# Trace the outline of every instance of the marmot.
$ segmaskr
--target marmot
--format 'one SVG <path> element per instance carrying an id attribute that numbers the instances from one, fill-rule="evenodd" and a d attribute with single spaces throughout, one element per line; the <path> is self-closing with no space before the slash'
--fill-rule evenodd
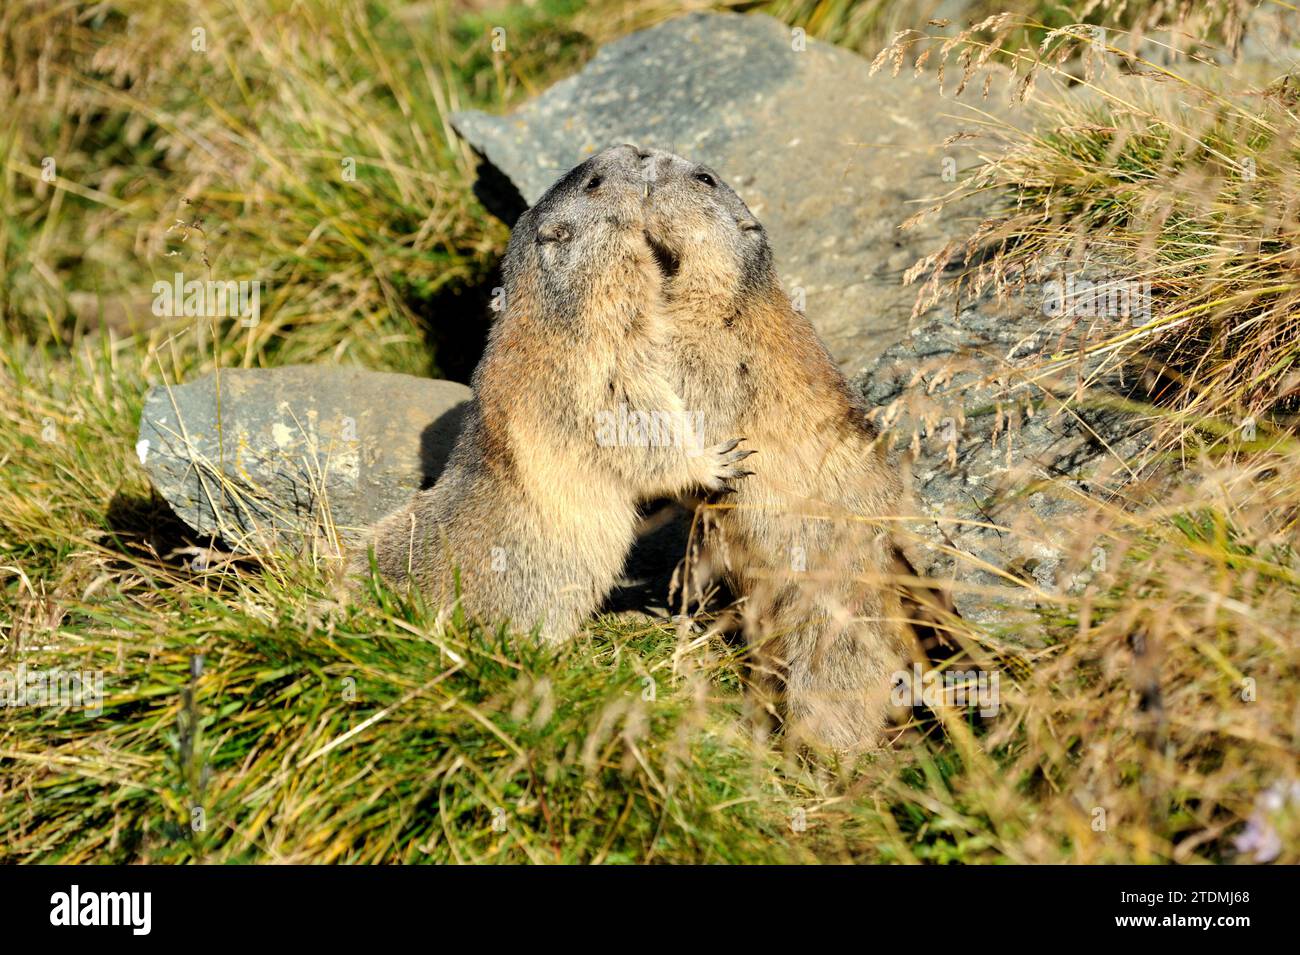
<path id="1" fill-rule="evenodd" d="M 910 656 L 899 595 L 890 583 L 898 568 L 887 519 L 899 515 L 903 499 L 900 477 L 887 461 L 875 430 L 808 319 L 793 308 L 778 279 L 765 231 L 743 202 L 714 171 L 662 150 L 641 152 L 650 189 L 646 217 L 651 243 L 669 276 L 665 287 L 672 327 L 670 350 L 677 389 L 688 406 L 706 409 L 710 436 L 720 431 L 744 434 L 762 464 L 712 515 L 719 541 L 709 546 L 739 601 L 741 620 L 756 659 L 755 680 L 762 696 L 779 702 L 788 734 L 797 743 L 853 753 L 877 746 L 888 714 L 891 681 Z"/>
<path id="2" fill-rule="evenodd" d="M 667 374 L 668 328 L 662 305 L 663 274 L 645 238 L 642 169 L 637 148 L 623 145 L 605 150 L 564 175 L 515 225 L 503 261 L 504 303 L 471 381 L 474 395 L 446 469 L 435 484 L 374 527 L 370 544 L 379 574 L 392 585 L 414 584 L 431 603 L 447 608 L 457 599 L 474 618 L 538 630 L 549 642 L 567 637 L 595 610 L 612 587 L 635 538 L 639 500 L 701 488 L 719 492 L 748 473 L 739 463 L 750 454 L 735 439 L 704 446 Z M 366 570 L 367 556 L 359 553 L 352 561 L 353 572 Z"/>

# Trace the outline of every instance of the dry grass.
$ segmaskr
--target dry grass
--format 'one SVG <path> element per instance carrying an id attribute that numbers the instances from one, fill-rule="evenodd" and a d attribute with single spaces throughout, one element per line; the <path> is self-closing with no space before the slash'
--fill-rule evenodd
<path id="1" fill-rule="evenodd" d="M 427 610 L 381 592 L 369 608 L 335 606 L 310 563 L 269 560 L 195 571 L 170 552 L 187 538 L 149 488 L 132 450 L 141 402 L 149 384 L 235 364 L 335 361 L 411 371 L 457 368 L 473 347 L 448 329 L 463 323 L 506 235 L 469 197 L 474 169 L 445 122 L 458 104 L 501 108 L 574 66 L 607 36 L 666 15 L 663 4 L 549 5 L 497 15 L 446 5 L 196 2 L 164 8 L 125 1 L 90 7 L 55 2 L 9 6 L 0 15 L 0 98 L 15 105 L 0 135 L 5 166 L 0 203 L 0 622 L 3 665 L 104 671 L 104 713 L 34 706 L 0 711 L 0 858 L 9 861 L 1084 862 L 1251 861 L 1236 845 L 1244 830 L 1276 844 L 1258 857 L 1300 862 L 1300 806 L 1286 800 L 1297 768 L 1300 463 L 1291 400 L 1295 119 L 1289 91 L 1223 68 L 1144 64 L 1167 75 L 1112 82 L 1114 50 L 1086 62 L 1060 33 L 1041 54 L 1035 45 L 1060 24 L 1026 6 L 995 30 L 967 34 L 948 49 L 1037 74 L 1039 88 L 1015 87 L 1043 109 L 1023 132 L 992 127 L 986 162 L 963 187 L 1005 196 L 1006 205 L 973 239 L 995 252 L 969 279 L 1009 287 L 1045 268 L 1070 269 L 1080 235 L 1103 261 L 1151 278 L 1158 293 L 1155 325 L 1114 360 L 1153 362 L 1170 384 L 1148 408 L 1187 464 L 1159 494 L 1093 505 L 1079 521 L 1073 569 L 1082 572 L 1100 543 L 1109 559 L 1080 593 L 1043 595 L 1036 610 L 1050 639 L 1032 649 L 976 629 L 966 636 L 1001 672 L 1001 713 L 984 727 L 953 711 L 902 728 L 890 749 L 853 767 L 810 763 L 753 740 L 742 717 L 743 652 L 716 639 L 682 652 L 674 631 L 607 618 L 558 653 L 459 621 L 441 629 Z M 207 331 L 147 314 L 152 279 L 179 271 L 271 283 L 260 326 Z M 773 5 L 773 9 L 831 38 L 866 47 L 887 27 L 872 4 Z M 493 58 L 484 26 L 502 21 L 511 33 L 511 54 Z M 1220 44 L 1232 26 L 1227 16 L 1183 25 Z M 1106 44 L 1117 48 L 1134 16 L 1157 5 L 1124 5 Z M 1094 90 L 1088 106 L 1049 89 L 1051 76 Z M 192 28 L 206 27 L 210 53 L 191 51 Z M 57 181 L 40 179 L 42 157 L 56 157 Z M 355 183 L 339 175 L 345 156 L 358 159 Z M 1254 416 L 1255 441 L 1242 439 L 1241 416 Z"/>

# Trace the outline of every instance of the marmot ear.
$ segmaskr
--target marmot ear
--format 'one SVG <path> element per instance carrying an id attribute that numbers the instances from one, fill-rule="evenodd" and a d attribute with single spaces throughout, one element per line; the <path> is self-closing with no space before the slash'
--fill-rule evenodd
<path id="1" fill-rule="evenodd" d="M 552 222 L 540 226 L 537 231 L 537 243 L 563 242 L 571 239 L 571 231 L 567 225 L 563 223 Z"/>
<path id="2" fill-rule="evenodd" d="M 751 218 L 743 218 L 737 221 L 738 228 L 742 231 L 754 231 L 763 229 L 761 225 L 757 220 Z"/>

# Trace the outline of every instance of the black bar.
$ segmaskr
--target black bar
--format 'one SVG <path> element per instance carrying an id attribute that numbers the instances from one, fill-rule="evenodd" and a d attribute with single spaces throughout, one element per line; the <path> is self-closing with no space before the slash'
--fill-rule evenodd
<path id="1" fill-rule="evenodd" d="M 682 938 L 735 941 L 752 934 L 760 942 L 808 946 L 825 931 L 850 932 L 866 947 L 952 938 L 1089 939 L 1135 937 L 1185 940 L 1194 934 L 1230 943 L 1260 929 L 1273 935 L 1294 925 L 1294 870 L 1286 867 L 884 867 L 724 868 L 696 867 L 524 868 L 200 867 L 0 867 L 0 923 L 10 952 L 24 939 L 110 938 L 128 945 L 227 942 L 258 947 L 408 938 L 452 945 L 454 939 L 551 945 Z M 91 919 L 103 893 L 148 893 L 149 933 L 135 934 L 131 917 L 143 929 L 143 894 L 131 909 L 120 896 L 102 907 L 109 916 L 117 905 L 120 925 L 52 925 L 52 918 L 68 918 L 75 884 L 81 912 Z"/>

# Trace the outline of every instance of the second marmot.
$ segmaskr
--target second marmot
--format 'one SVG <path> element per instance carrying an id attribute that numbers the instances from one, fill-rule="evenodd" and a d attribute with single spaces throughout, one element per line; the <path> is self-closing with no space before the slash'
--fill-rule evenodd
<path id="1" fill-rule="evenodd" d="M 779 281 L 765 232 L 741 199 L 712 170 L 662 150 L 643 150 L 649 238 L 666 272 L 674 383 L 687 407 L 705 409 L 706 441 L 727 432 L 744 435 L 763 463 L 716 512 L 721 564 L 741 604 L 745 632 L 757 658 L 757 684 L 780 706 L 788 734 L 797 741 L 842 751 L 860 751 L 876 746 L 887 717 L 892 679 L 909 656 L 900 598 L 889 583 L 897 568 L 889 520 L 899 514 L 903 498 L 900 477 L 887 463 L 874 428 L 807 318 L 793 308 Z"/>

